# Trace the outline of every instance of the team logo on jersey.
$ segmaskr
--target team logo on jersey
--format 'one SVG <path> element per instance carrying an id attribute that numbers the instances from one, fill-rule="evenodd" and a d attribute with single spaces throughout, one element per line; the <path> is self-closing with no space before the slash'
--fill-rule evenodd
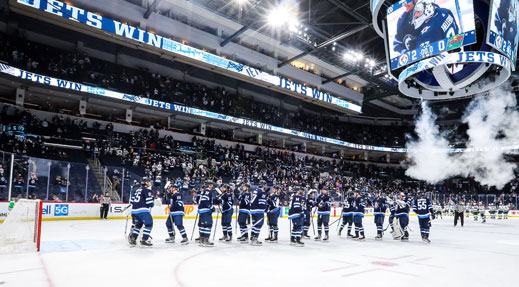
<path id="1" fill-rule="evenodd" d="M 503 42 L 503 40 L 501 36 L 497 36 L 495 42 L 495 43 L 497 47 L 502 48 Z"/>
<path id="2" fill-rule="evenodd" d="M 421 32 L 422 35 L 427 32 L 430 28 L 430 26 L 427 26 L 423 28 Z"/>
<path id="3" fill-rule="evenodd" d="M 399 61 L 399 65 L 403 66 L 407 64 L 409 60 L 409 58 L 407 54 L 404 54 L 400 56 Z"/>

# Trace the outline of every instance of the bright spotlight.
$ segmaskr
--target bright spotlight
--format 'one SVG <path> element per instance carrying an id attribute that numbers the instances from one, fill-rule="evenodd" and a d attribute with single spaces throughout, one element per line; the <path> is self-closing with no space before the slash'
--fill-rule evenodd
<path id="1" fill-rule="evenodd" d="M 277 8 L 273 8 L 269 13 L 267 17 L 267 20 L 270 25 L 274 27 L 279 27 L 281 26 L 287 21 L 286 16 L 282 8 L 280 7 L 275 7 Z"/>
<path id="2" fill-rule="evenodd" d="M 248 0 L 233 0 L 240 5 L 242 5 L 247 4 Z"/>

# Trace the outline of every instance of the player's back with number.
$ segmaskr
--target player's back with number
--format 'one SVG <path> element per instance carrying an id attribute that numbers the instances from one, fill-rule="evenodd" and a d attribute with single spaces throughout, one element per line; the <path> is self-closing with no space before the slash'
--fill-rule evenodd
<path id="1" fill-rule="evenodd" d="M 433 209 L 430 200 L 426 198 L 421 197 L 423 198 L 418 198 L 414 200 L 413 205 L 413 209 L 419 218 L 428 217 L 431 215 Z"/>
<path id="2" fill-rule="evenodd" d="M 149 208 L 153 207 L 154 204 L 153 201 L 152 191 L 146 188 L 142 187 L 136 190 L 131 198 L 132 210 L 132 214 L 136 214 L 144 212 L 149 212 Z"/>
<path id="3" fill-rule="evenodd" d="M 267 206 L 267 193 L 261 189 L 256 189 L 252 192 L 251 197 L 250 208 L 251 214 L 256 213 L 262 213 L 266 210 Z"/>

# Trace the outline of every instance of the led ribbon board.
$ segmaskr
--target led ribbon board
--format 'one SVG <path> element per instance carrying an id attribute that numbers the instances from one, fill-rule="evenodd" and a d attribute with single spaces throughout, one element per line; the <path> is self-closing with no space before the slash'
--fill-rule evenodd
<path id="1" fill-rule="evenodd" d="M 401 153 L 412 152 L 418 152 L 415 150 L 411 150 L 404 148 L 394 148 L 357 144 L 347 142 L 330 138 L 297 131 L 245 119 L 238 118 L 217 113 L 165 102 L 149 99 L 91 86 L 46 76 L 37 74 L 7 65 L 0 63 L 0 73 L 12 76 L 35 83 L 49 86 L 111 98 L 176 112 L 207 118 L 207 119 L 218 120 L 255 128 L 304 138 L 354 149 L 376 151 Z M 432 152 L 462 153 L 463 152 L 483 152 L 495 150 L 519 150 L 519 144 L 507 146 L 464 149 L 462 148 L 436 150 Z"/>
<path id="2" fill-rule="evenodd" d="M 389 7 L 387 11 L 387 35 L 390 63 L 390 68 L 394 70 L 429 57 L 475 43 L 476 39 L 473 0 L 402 0 Z"/>
<path id="3" fill-rule="evenodd" d="M 321 91 L 290 80 L 285 78 L 273 75 L 243 64 L 238 63 L 192 47 L 183 44 L 161 36 L 140 29 L 99 15 L 55 0 L 17 0 L 18 3 L 73 21 L 80 22 L 94 28 L 108 32 L 176 54 L 180 55 L 230 71 L 237 73 L 250 78 L 271 84 L 291 92 L 345 109 L 354 112 L 361 113 L 361 106 Z"/>
<path id="4" fill-rule="evenodd" d="M 408 150 L 404 148 L 393 148 L 356 144 L 303 132 L 288 129 L 246 119 L 238 118 L 217 113 L 165 102 L 149 99 L 92 86 L 37 74 L 0 63 L 0 72 L 6 74 L 25 80 L 40 84 L 61 88 L 68 90 L 102 96 L 125 101 L 132 102 L 143 105 L 206 118 L 213 120 L 218 120 L 264 130 L 303 138 L 355 149 L 378 151 L 403 153 Z"/>
<path id="5" fill-rule="evenodd" d="M 498 53 L 477 51 L 479 52 L 468 51 L 470 52 L 446 53 L 421 61 L 410 66 L 403 70 L 398 79 L 399 85 L 399 90 L 406 95 L 427 99 L 432 99 L 439 100 L 467 96 L 479 93 L 483 93 L 500 85 L 507 80 L 511 73 L 511 62 L 509 58 Z M 410 79 L 418 73 L 451 64 L 469 64 L 472 63 L 480 63 L 484 64 L 497 65 L 503 68 L 500 73 L 495 76 L 495 80 L 479 84 L 478 81 L 474 82 L 462 89 L 454 90 L 449 93 L 438 93 L 434 91 L 415 87 L 407 84 L 406 81 Z M 485 79 L 480 80 L 485 82 Z"/>

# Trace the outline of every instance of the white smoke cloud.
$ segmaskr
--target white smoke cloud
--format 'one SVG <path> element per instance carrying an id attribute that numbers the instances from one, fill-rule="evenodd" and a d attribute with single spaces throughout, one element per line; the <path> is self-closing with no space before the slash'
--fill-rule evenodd
<path id="1" fill-rule="evenodd" d="M 515 95 L 505 88 L 492 91 L 488 96 L 476 98 L 468 107 L 462 119 L 469 127 L 467 131 L 468 139 L 466 145 L 468 152 L 453 154 L 448 154 L 444 151 L 449 148 L 445 134 L 440 133 L 439 128 L 435 123 L 436 117 L 426 103 L 422 102 L 422 114 L 417 120 L 415 129 L 418 136 L 416 141 L 410 140 L 406 147 L 414 151 L 408 154 L 411 161 L 410 165 L 406 172 L 408 176 L 431 183 L 435 183 L 456 175 L 467 176 L 473 176 L 475 180 L 484 185 L 493 186 L 500 189 L 513 179 L 515 164 L 505 161 L 504 155 L 509 152 L 500 148 L 504 146 L 515 145 L 519 144 L 519 115 Z"/>

